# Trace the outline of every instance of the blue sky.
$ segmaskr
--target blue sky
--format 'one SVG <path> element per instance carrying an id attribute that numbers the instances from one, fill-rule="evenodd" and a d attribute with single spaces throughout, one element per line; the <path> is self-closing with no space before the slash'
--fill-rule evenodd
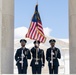
<path id="1" fill-rule="evenodd" d="M 69 32 L 68 34 L 68 27 L 69 29 L 68 24 L 68 0 L 38 0 L 38 2 L 39 8 L 38 8 L 41 18 L 43 26 L 44 27 L 46 28 L 47 27 L 51 29 L 52 31 L 50 34 L 50 36 L 52 36 L 56 38 L 60 38 L 64 39 L 62 38 L 67 39 L 68 37 Z M 30 24 L 32 16 L 34 12 L 36 3 L 37 3 L 37 0 L 15 0 L 15 25 L 14 23 L 15 27 L 16 28 L 24 26 L 28 28 Z"/>

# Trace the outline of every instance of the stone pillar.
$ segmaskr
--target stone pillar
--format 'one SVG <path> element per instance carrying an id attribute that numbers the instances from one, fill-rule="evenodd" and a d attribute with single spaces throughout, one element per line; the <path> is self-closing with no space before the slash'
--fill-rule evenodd
<path id="1" fill-rule="evenodd" d="M 1 14 L 2 8 L 2 0 L 0 0 L 0 75 L 1 73 L 1 31 L 2 19 L 2 12 Z"/>
<path id="2" fill-rule="evenodd" d="M 0 73 L 3 74 L 13 74 L 13 69 L 14 55 L 14 0 L 0 0 L 0 65 L 1 63 L 0 68 Z"/>
<path id="3" fill-rule="evenodd" d="M 70 73 L 72 74 L 76 74 L 76 0 L 69 0 L 69 50 L 70 48 L 69 52 L 70 56 L 69 54 L 70 58 Z"/>

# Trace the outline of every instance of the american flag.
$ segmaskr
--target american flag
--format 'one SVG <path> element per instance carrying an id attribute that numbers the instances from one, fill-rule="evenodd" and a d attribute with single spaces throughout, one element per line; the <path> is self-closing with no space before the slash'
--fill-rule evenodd
<path id="1" fill-rule="evenodd" d="M 29 28 L 27 33 L 25 37 L 27 38 L 31 38 L 30 39 L 39 41 L 43 43 L 46 41 L 46 38 L 44 34 L 42 24 L 38 10 L 38 5 L 36 5 L 35 10 L 35 12 L 32 18 L 32 20 Z"/>

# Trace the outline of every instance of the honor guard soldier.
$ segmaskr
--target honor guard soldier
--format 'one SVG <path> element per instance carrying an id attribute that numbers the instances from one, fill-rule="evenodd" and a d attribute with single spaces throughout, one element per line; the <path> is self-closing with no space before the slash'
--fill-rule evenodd
<path id="1" fill-rule="evenodd" d="M 39 48 L 40 42 L 38 41 L 34 41 L 34 47 L 31 49 L 32 59 L 30 66 L 32 67 L 32 74 L 41 74 L 42 67 L 43 67 L 45 63 L 45 59 L 44 52 L 43 50 Z"/>
<path id="2" fill-rule="evenodd" d="M 27 71 L 28 63 L 27 59 L 31 59 L 31 55 L 29 49 L 28 50 L 25 46 L 27 42 L 25 39 L 21 39 L 20 41 L 21 45 L 21 48 L 17 49 L 15 56 L 15 59 L 17 63 L 16 64 L 18 69 L 18 73 L 21 74 L 27 74 Z"/>
<path id="3" fill-rule="evenodd" d="M 50 43 L 51 47 L 47 49 L 46 54 L 46 60 L 48 61 L 49 73 L 50 74 L 58 74 L 59 61 L 57 60 L 61 58 L 61 54 L 59 49 L 55 47 L 56 40 L 52 39 L 48 42 Z"/>

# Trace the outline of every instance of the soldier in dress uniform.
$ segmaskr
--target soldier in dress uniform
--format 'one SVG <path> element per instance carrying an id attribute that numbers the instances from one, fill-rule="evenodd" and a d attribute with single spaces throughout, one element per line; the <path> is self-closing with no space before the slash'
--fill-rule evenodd
<path id="1" fill-rule="evenodd" d="M 52 39 L 49 41 L 49 42 L 51 46 L 51 47 L 47 49 L 46 54 L 46 59 L 48 62 L 49 74 L 58 74 L 59 61 L 57 60 L 61 58 L 61 54 L 59 48 L 55 47 L 56 40 Z"/>
<path id="2" fill-rule="evenodd" d="M 43 67 L 45 63 L 45 59 L 44 52 L 43 50 L 39 48 L 40 42 L 41 41 L 34 41 L 34 47 L 31 49 L 32 59 L 30 66 L 32 67 L 32 74 L 41 74 L 42 68 Z"/>
<path id="3" fill-rule="evenodd" d="M 28 63 L 27 59 L 31 59 L 31 55 L 29 49 L 28 50 L 25 46 L 27 42 L 25 39 L 21 39 L 20 41 L 21 45 L 21 48 L 17 49 L 15 56 L 15 59 L 17 63 L 16 64 L 18 69 L 18 73 L 21 74 L 27 74 L 27 71 Z"/>

